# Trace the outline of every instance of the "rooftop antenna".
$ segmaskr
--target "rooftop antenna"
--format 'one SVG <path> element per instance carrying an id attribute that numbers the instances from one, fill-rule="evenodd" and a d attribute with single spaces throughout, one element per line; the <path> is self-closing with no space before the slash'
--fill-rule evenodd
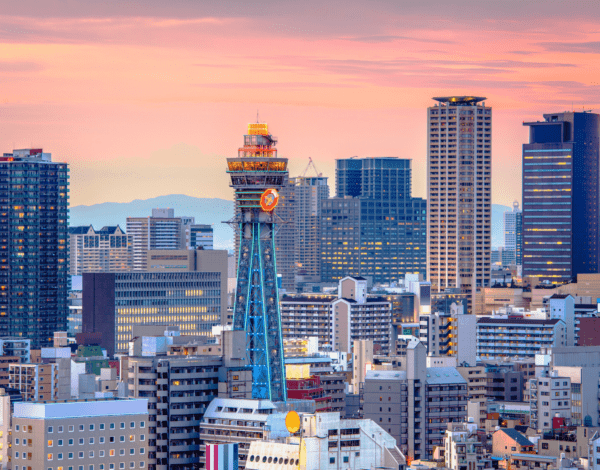
<path id="1" fill-rule="evenodd" d="M 259 111 L 257 108 L 257 113 L 256 122 L 258 125 L 259 121 Z"/>

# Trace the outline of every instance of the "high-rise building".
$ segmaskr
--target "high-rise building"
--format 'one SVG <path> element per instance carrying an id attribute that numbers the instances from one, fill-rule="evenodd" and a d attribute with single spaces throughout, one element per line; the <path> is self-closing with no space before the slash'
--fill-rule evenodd
<path id="1" fill-rule="evenodd" d="M 238 150 L 237 158 L 227 158 L 228 172 L 231 177 L 231 186 L 235 189 L 236 213 L 234 225 L 238 232 L 239 248 L 236 292 L 233 310 L 234 320 L 234 330 L 246 330 L 249 365 L 253 368 L 253 398 L 287 401 L 282 333 L 279 306 L 277 267 L 274 238 L 277 221 L 274 211 L 279 201 L 279 191 L 287 176 L 287 159 L 277 157 L 276 140 L 269 132 L 267 124 L 248 124 L 248 134 L 244 136 L 244 146 Z"/>
<path id="2" fill-rule="evenodd" d="M 127 235 L 119 226 L 106 226 L 97 231 L 91 226 L 85 226 L 69 227 L 69 274 L 73 276 L 80 275 L 84 272 L 104 272 L 127 271 L 131 270 L 131 256 L 130 245 Z"/>
<path id="3" fill-rule="evenodd" d="M 570 280 L 578 274 L 600 272 L 600 213 L 598 207 L 600 200 L 599 138 L 600 115 L 587 112 L 564 112 L 553 114 L 544 114 L 544 121 L 523 123 L 529 127 L 529 143 L 523 145 L 523 276 L 553 283 L 561 283 Z"/>
<path id="4" fill-rule="evenodd" d="M 295 254 L 297 250 L 302 248 L 296 245 L 295 219 L 296 201 L 296 189 L 294 184 L 286 176 L 279 190 L 279 199 L 276 218 L 277 222 L 275 237 L 275 253 L 277 268 L 277 272 L 281 279 L 281 287 L 287 291 L 295 291 L 295 274 L 296 270 L 295 261 Z"/>
<path id="5" fill-rule="evenodd" d="M 133 270 L 139 270 L 143 271 L 147 270 L 147 250 L 174 250 L 186 248 L 185 243 L 185 229 L 184 222 L 189 222 L 189 218 L 175 217 L 174 213 L 174 209 L 153 209 L 151 217 L 128 217 L 126 222 L 127 232 L 130 237 L 132 254 L 132 262 Z"/>
<path id="6" fill-rule="evenodd" d="M 432 285 L 432 292 L 441 292 L 448 288 L 460 288 L 462 292 L 474 298 L 477 290 L 488 285 L 490 277 L 491 231 L 491 108 L 486 106 L 482 97 L 453 96 L 449 97 L 433 98 L 439 103 L 428 109 L 428 147 L 427 210 L 428 218 L 427 267 L 428 279 Z"/>
<path id="7" fill-rule="evenodd" d="M 329 188 L 326 177 L 319 176 L 311 177 L 302 176 L 290 179 L 295 191 L 294 219 L 296 284 L 308 282 L 321 282 L 321 220 L 320 216 L 322 209 L 323 202 L 329 198 Z"/>
<path id="8" fill-rule="evenodd" d="M 324 282 L 337 281 L 348 275 L 358 277 L 372 277 L 373 283 L 388 283 L 401 280 L 408 273 L 426 273 L 426 233 L 425 229 L 426 201 L 411 197 L 411 160 L 391 157 L 355 159 L 336 160 L 337 197 L 322 202 L 321 221 L 321 277 Z"/>
<path id="9" fill-rule="evenodd" d="M 506 266 L 505 259 L 515 259 L 513 264 L 522 265 L 522 259 L 523 235 L 522 212 L 519 207 L 519 203 L 514 201 L 512 211 L 504 212 L 504 249 L 502 255 L 502 264 Z M 506 256 L 504 253 L 506 251 Z"/>
<path id="10" fill-rule="evenodd" d="M 207 250 L 213 250 L 213 229 L 212 225 L 204 224 L 191 224 L 186 227 L 186 232 L 187 248 L 190 250 L 202 249 Z"/>
<path id="11" fill-rule="evenodd" d="M 53 162 L 49 153 L 45 153 L 40 149 L 25 149 L 3 154 L 0 158 L 0 288 L 0 336 L 13 336 L 31 338 L 33 348 L 52 345 L 54 331 L 66 331 L 67 317 L 67 272 L 68 252 L 67 248 L 68 168 L 66 163 Z"/>

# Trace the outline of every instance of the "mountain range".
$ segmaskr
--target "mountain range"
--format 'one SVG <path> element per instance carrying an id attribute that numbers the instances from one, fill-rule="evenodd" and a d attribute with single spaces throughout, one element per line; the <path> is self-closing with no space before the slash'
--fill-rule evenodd
<path id="1" fill-rule="evenodd" d="M 176 216 L 194 216 L 196 223 L 213 225 L 214 233 L 214 249 L 233 249 L 233 231 L 228 225 L 222 222 L 229 220 L 233 217 L 234 208 L 233 201 L 216 198 L 200 198 L 179 194 L 171 194 L 143 200 L 138 199 L 125 203 L 108 202 L 86 206 L 82 205 L 70 207 L 70 226 L 91 225 L 98 229 L 108 225 L 119 225 L 126 230 L 126 217 L 142 217 L 151 215 L 152 208 L 173 208 Z M 492 204 L 492 247 L 503 246 L 503 213 L 512 209 L 507 206 Z"/>

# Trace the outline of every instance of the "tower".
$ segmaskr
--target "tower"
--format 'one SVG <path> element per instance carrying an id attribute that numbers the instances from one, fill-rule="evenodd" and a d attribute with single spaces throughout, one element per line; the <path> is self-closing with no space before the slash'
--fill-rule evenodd
<path id="1" fill-rule="evenodd" d="M 504 251 L 507 253 L 505 257 L 503 253 L 504 258 L 511 261 L 509 264 L 522 265 L 522 212 L 519 207 L 519 203 L 515 200 L 513 203 L 513 210 L 504 212 Z"/>
<path id="2" fill-rule="evenodd" d="M 428 227 L 427 256 L 427 273 L 433 292 L 442 292 L 449 288 L 459 288 L 463 294 L 469 294 L 473 300 L 478 288 L 488 286 L 490 277 L 491 230 L 491 108 L 482 103 L 486 98 L 468 96 L 436 97 L 437 105 L 428 108 L 428 134 L 427 223 Z"/>
<path id="3" fill-rule="evenodd" d="M 31 347 L 38 348 L 52 345 L 54 331 L 65 331 L 67 324 L 67 271 L 68 251 L 67 247 L 68 203 L 68 167 L 66 163 L 52 161 L 51 154 L 44 153 L 42 149 L 23 149 L 4 154 L 0 159 L 0 215 L 1 260 L 0 267 L 0 335 L 21 337 L 31 339 Z"/>
<path id="4" fill-rule="evenodd" d="M 600 166 L 599 161 L 600 115 L 588 112 L 563 112 L 552 114 L 544 114 L 544 121 L 522 123 L 529 128 L 529 143 L 523 144 L 523 276 L 540 282 L 559 283 L 567 282 L 579 274 L 600 272 L 600 212 L 598 208 L 600 201 Z"/>
<path id="5" fill-rule="evenodd" d="M 238 150 L 238 158 L 227 158 L 228 172 L 231 177 L 231 186 L 235 191 L 236 215 L 232 223 L 238 231 L 239 245 L 236 294 L 234 304 L 234 329 L 246 331 L 247 351 L 249 362 L 253 371 L 253 398 L 284 402 L 287 398 L 280 312 L 279 305 L 274 237 L 276 228 L 276 218 L 274 210 L 279 201 L 279 190 L 287 177 L 287 158 L 277 158 L 276 139 L 269 133 L 267 123 L 248 124 L 248 134 L 244 136 L 244 146 Z"/>

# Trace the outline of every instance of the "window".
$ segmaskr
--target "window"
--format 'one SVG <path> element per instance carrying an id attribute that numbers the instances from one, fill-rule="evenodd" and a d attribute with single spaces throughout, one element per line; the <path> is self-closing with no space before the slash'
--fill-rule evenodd
<path id="1" fill-rule="evenodd" d="M 104 430 L 105 429 L 105 425 L 104 423 L 100 423 L 99 428 L 100 430 Z"/>
<path id="2" fill-rule="evenodd" d="M 511 451 L 516 451 L 516 447 L 511 447 Z"/>
<path id="3" fill-rule="evenodd" d="M 53 440 L 48 440 L 48 447 L 53 447 Z"/>
<path id="4" fill-rule="evenodd" d="M 120 449 L 120 451 L 119 455 L 121 456 L 125 455 L 125 449 Z"/>
<path id="5" fill-rule="evenodd" d="M 334 464 L 335 462 L 335 457 L 330 457 L 330 464 Z"/>
<path id="6" fill-rule="evenodd" d="M 89 439 L 89 444 L 94 444 L 94 438 L 92 437 L 90 438 Z"/>
<path id="7" fill-rule="evenodd" d="M 548 448 L 548 443 L 542 443 L 542 449 L 548 449 L 549 447 Z"/>
<path id="8" fill-rule="evenodd" d="M 139 452 L 141 456 L 142 455 L 145 454 L 145 448 L 141 447 Z"/>
<path id="9" fill-rule="evenodd" d="M 120 462 L 122 463 L 119 463 L 119 467 L 120 469 L 124 469 L 125 467 L 125 466 L 124 462 Z"/>
<path id="10" fill-rule="evenodd" d="M 95 429 L 95 428 L 94 424 L 90 424 L 89 426 L 89 430 L 92 431 L 96 430 Z"/>
<path id="11" fill-rule="evenodd" d="M 119 442 L 125 442 L 125 436 L 121 435 L 119 440 L 121 441 Z"/>
<path id="12" fill-rule="evenodd" d="M 63 432 L 63 426 L 58 426 L 58 432 L 61 433 Z"/>
<path id="13" fill-rule="evenodd" d="M 135 462 L 131 461 L 133 462 L 130 462 L 130 468 L 135 468 Z"/>
<path id="14" fill-rule="evenodd" d="M 115 437 L 113 436 L 109 436 L 109 441 L 110 443 L 114 443 L 115 441 Z"/>
<path id="15" fill-rule="evenodd" d="M 140 421 L 140 423 L 139 427 L 141 428 L 145 428 L 145 423 L 144 421 Z"/>
<path id="16" fill-rule="evenodd" d="M 53 432 L 53 428 L 54 427 L 50 426 L 48 428 L 48 433 L 52 433 Z"/>
<path id="17" fill-rule="evenodd" d="M 125 424 L 126 423 L 122 422 L 120 424 L 120 429 L 125 429 Z"/>
<path id="18" fill-rule="evenodd" d="M 64 459 L 63 458 L 63 454 L 62 453 L 58 453 L 57 455 L 57 459 L 60 460 Z"/>
<path id="19" fill-rule="evenodd" d="M 110 423 L 110 429 L 115 429 L 115 423 Z"/>
<path id="20" fill-rule="evenodd" d="M 94 456 L 94 451 L 89 451 L 89 458 L 93 458 Z"/>
<path id="21" fill-rule="evenodd" d="M 71 446 L 74 444 L 74 440 L 73 439 L 69 439 L 68 441 L 68 445 Z"/>
<path id="22" fill-rule="evenodd" d="M 74 427 L 73 425 L 69 425 L 68 432 L 74 432 Z"/>
<path id="23" fill-rule="evenodd" d="M 84 453 L 85 452 L 81 451 L 78 453 L 78 457 L 81 458 L 79 459 L 84 458 Z"/>
<path id="24" fill-rule="evenodd" d="M 84 425 L 82 424 L 80 425 L 79 426 L 79 431 L 84 431 Z"/>
<path id="25" fill-rule="evenodd" d="M 140 436 L 140 441 L 145 441 L 145 436 L 146 435 L 142 434 Z"/>
<path id="26" fill-rule="evenodd" d="M 135 428 L 135 422 L 130 422 L 130 428 L 133 429 Z"/>
<path id="27" fill-rule="evenodd" d="M 73 459 L 74 454 L 71 452 L 72 453 L 68 453 L 68 459 Z"/>
<path id="28" fill-rule="evenodd" d="M 16 429 L 15 427 L 16 431 L 18 431 L 20 430 L 20 426 L 18 425 L 16 425 Z"/>
<path id="29" fill-rule="evenodd" d="M 113 449 L 112 448 L 109 452 L 109 456 L 115 456 L 115 450 Z"/>
<path id="30" fill-rule="evenodd" d="M 132 442 L 136 441 L 135 440 L 135 436 L 134 435 L 130 435 L 129 437 L 129 441 Z"/>
<path id="31" fill-rule="evenodd" d="M 348 456 L 344 456 L 343 459 L 343 463 L 347 463 L 349 462 L 349 458 Z"/>
<path id="32" fill-rule="evenodd" d="M 105 450 L 100 450 L 99 453 L 99 457 L 104 457 L 105 452 L 103 451 Z"/>
<path id="33" fill-rule="evenodd" d="M 102 435 L 99 439 L 99 443 L 101 444 L 105 443 L 105 437 L 103 436 Z"/>
<path id="34" fill-rule="evenodd" d="M 58 446 L 63 446 L 63 441 L 64 440 L 60 439 L 58 441 Z"/>

